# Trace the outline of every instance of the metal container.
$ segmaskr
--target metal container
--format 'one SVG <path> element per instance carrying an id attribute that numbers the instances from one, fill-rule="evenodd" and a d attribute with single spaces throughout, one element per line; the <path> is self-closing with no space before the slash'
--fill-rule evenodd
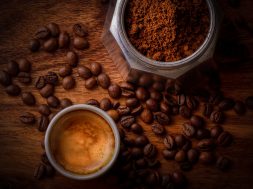
<path id="1" fill-rule="evenodd" d="M 124 56 L 126 66 L 118 65 L 120 71 L 124 77 L 132 71 L 136 71 L 145 72 L 169 78 L 175 79 L 181 76 L 190 70 L 196 67 L 200 64 L 212 58 L 214 53 L 215 47 L 220 26 L 220 22 L 221 18 L 220 12 L 216 4 L 213 0 L 206 0 L 207 5 L 209 10 L 210 24 L 209 30 L 205 40 L 201 46 L 191 55 L 183 59 L 177 61 L 171 62 L 164 62 L 156 61 L 146 57 L 136 50 L 129 40 L 125 30 L 125 11 L 128 0 L 117 0 L 115 7 L 114 12 L 111 19 L 109 30 L 116 42 L 120 50 Z M 110 48 L 111 44 L 104 43 L 108 50 L 111 55 L 113 55 L 111 47 Z M 125 64 L 121 61 L 113 61 L 117 64 Z M 128 71 L 125 70 L 128 69 Z"/>

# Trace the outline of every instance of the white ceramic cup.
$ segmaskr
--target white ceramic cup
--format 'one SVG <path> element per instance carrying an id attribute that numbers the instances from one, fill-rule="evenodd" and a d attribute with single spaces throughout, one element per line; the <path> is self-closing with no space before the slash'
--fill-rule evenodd
<path id="1" fill-rule="evenodd" d="M 120 145 L 120 136 L 117 127 L 115 123 L 109 115 L 104 111 L 100 109 L 93 106 L 82 104 L 77 104 L 79 105 L 74 105 L 69 107 L 62 110 L 58 113 L 55 116 L 51 121 L 47 129 L 45 137 L 45 150 L 49 161 L 56 170 L 63 175 L 69 178 L 79 180 L 88 180 L 99 177 L 109 170 L 115 162 L 119 153 Z M 82 174 L 84 175 L 74 173 L 69 171 L 65 169 L 56 161 L 50 148 L 50 135 L 52 131 L 52 129 L 55 125 L 59 119 L 61 119 L 64 115 L 68 113 L 77 110 L 87 110 L 97 114 L 100 116 L 108 123 L 112 130 L 114 135 L 115 142 L 115 146 L 113 155 L 110 161 L 103 167 L 97 171 L 93 173 L 87 174 Z"/>

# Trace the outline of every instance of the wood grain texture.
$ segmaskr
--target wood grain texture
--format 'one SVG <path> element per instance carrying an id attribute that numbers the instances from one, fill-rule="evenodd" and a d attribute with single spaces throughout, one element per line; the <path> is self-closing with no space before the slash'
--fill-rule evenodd
<path id="1" fill-rule="evenodd" d="M 107 6 L 100 3 L 100 0 L 66 1 L 30 1 L 2 0 L 0 6 L 0 69 L 3 69 L 8 61 L 22 57 L 26 57 L 33 63 L 32 74 L 33 81 L 38 75 L 42 75 L 48 71 L 58 71 L 66 62 L 65 58 L 66 50 L 60 50 L 53 54 L 41 52 L 32 54 L 26 47 L 31 37 L 40 26 L 46 25 L 51 22 L 55 22 L 59 24 L 62 30 L 70 32 L 73 24 L 79 22 L 86 24 L 89 29 L 89 40 L 91 47 L 87 50 L 78 52 L 81 60 L 80 65 L 87 65 L 93 61 L 101 63 L 104 67 L 105 72 L 108 72 L 113 82 L 121 82 L 122 78 L 101 42 L 101 37 L 106 14 Z M 3 184 L 7 188 L 36 188 L 40 189 L 63 188 L 69 189 L 74 188 L 92 188 L 101 189 L 118 188 L 114 181 L 113 177 L 105 175 L 104 177 L 91 181 L 77 181 L 68 179 L 58 174 L 52 179 L 45 179 L 41 181 L 34 179 L 33 175 L 34 167 L 39 163 L 42 150 L 40 144 L 44 134 L 37 131 L 36 126 L 27 126 L 20 123 L 18 119 L 20 112 L 27 111 L 34 112 L 37 116 L 36 106 L 30 107 L 24 106 L 20 97 L 10 97 L 6 95 L 1 85 L 0 90 L 0 189 Z M 232 169 L 228 172 L 222 173 L 213 166 L 204 166 L 197 164 L 194 169 L 186 174 L 190 182 L 188 188 L 197 189 L 205 188 L 208 189 L 249 189 L 253 188 L 253 152 L 251 149 L 253 145 L 253 111 L 247 111 L 246 115 L 241 117 L 236 116 L 233 111 L 226 112 L 227 120 L 223 127 L 235 136 L 235 141 L 233 145 L 223 151 L 218 147 L 218 153 L 231 157 L 234 163 Z M 239 39 L 248 47 L 250 53 L 249 60 L 244 63 L 239 63 L 231 65 L 227 63 L 220 66 L 220 72 L 222 83 L 222 90 L 227 96 L 242 100 L 248 96 L 253 94 L 253 67 L 252 62 L 253 42 L 252 35 L 244 31 L 240 31 Z M 90 91 L 84 89 L 84 81 L 78 77 L 75 68 L 74 73 L 78 86 L 74 89 L 66 92 L 61 86 L 57 87 L 55 95 L 61 98 L 68 97 L 75 103 L 83 103 L 91 97 L 99 100 L 108 96 L 107 91 L 100 88 Z M 240 11 L 225 7 L 225 12 L 232 15 L 240 13 L 246 17 L 248 21 L 253 21 L 252 9 L 253 5 L 252 0 L 246 0 L 241 3 Z M 150 127 L 142 123 L 146 134 L 149 138 L 160 150 L 163 149 L 162 140 L 153 134 Z M 163 160 L 160 153 L 158 157 L 162 163 L 161 172 L 166 173 L 179 169 L 175 162 Z M 184 121 L 181 117 L 177 116 L 173 118 L 173 124 L 165 129 L 170 133 L 178 133 L 180 130 L 180 126 Z M 42 99 L 33 85 L 23 87 L 23 91 L 30 91 L 36 96 L 37 104 L 46 103 L 45 99 Z M 134 137 L 130 133 L 129 137 Z"/>

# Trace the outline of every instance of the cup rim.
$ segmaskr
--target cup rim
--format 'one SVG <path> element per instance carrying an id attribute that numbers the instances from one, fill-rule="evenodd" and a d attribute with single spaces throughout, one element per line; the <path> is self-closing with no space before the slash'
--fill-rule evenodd
<path id="1" fill-rule="evenodd" d="M 73 105 L 64 109 L 57 113 L 51 121 L 46 131 L 45 138 L 45 150 L 49 161 L 54 168 L 61 174 L 66 177 L 77 180 L 88 180 L 96 178 L 102 175 L 108 171 L 113 165 L 117 159 L 119 153 L 120 145 L 120 137 L 118 129 L 115 123 L 111 117 L 104 111 L 96 107 L 90 105 L 82 104 L 76 104 L 78 105 Z M 61 117 L 70 112 L 76 111 L 77 110 L 87 110 L 92 112 L 95 113 L 103 118 L 108 124 L 111 128 L 113 132 L 115 141 L 114 151 L 113 156 L 112 156 L 110 161 L 103 167 L 97 171 L 96 172 L 85 175 L 81 175 L 64 169 L 55 159 L 52 153 L 51 152 L 49 138 L 50 140 L 50 135 L 53 128 L 55 124 Z"/>

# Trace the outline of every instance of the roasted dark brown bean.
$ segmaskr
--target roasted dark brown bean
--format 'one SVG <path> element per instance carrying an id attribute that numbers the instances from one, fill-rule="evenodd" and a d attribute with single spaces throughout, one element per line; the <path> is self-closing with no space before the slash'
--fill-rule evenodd
<path id="1" fill-rule="evenodd" d="M 143 150 L 145 156 L 149 158 L 154 158 L 152 157 L 156 156 L 157 152 L 157 150 L 156 146 L 150 143 L 146 145 Z"/>
<path id="2" fill-rule="evenodd" d="M 135 115 L 134 116 L 138 115 L 142 112 L 143 108 L 143 106 L 141 104 L 131 110 L 131 115 Z"/>
<path id="3" fill-rule="evenodd" d="M 161 112 L 157 112 L 154 114 L 154 118 L 159 124 L 163 125 L 167 125 L 170 124 L 171 120 L 170 117 L 165 114 L 166 113 Z"/>
<path id="4" fill-rule="evenodd" d="M 137 137 L 136 137 L 135 141 L 135 145 L 140 147 L 144 147 L 145 145 L 149 143 L 149 142 L 148 138 L 144 135 L 142 135 Z"/>
<path id="5" fill-rule="evenodd" d="M 66 76 L 62 81 L 62 85 L 65 90 L 69 90 L 74 88 L 76 84 L 75 79 L 71 76 Z"/>
<path id="6" fill-rule="evenodd" d="M 16 61 L 11 61 L 7 63 L 7 72 L 12 76 L 17 76 L 17 75 L 19 72 L 19 66 Z"/>
<path id="7" fill-rule="evenodd" d="M 128 98 L 126 101 L 126 106 L 130 107 L 131 108 L 136 107 L 139 103 L 137 99 L 138 98 Z"/>
<path id="8" fill-rule="evenodd" d="M 47 98 L 52 95 L 53 95 L 54 91 L 54 86 L 50 84 L 46 84 L 43 88 L 40 89 L 40 93 L 42 97 Z"/>
<path id="9" fill-rule="evenodd" d="M 208 129 L 204 128 L 201 128 L 197 130 L 196 133 L 196 139 L 200 140 L 203 139 L 210 138 L 210 131 Z"/>
<path id="10" fill-rule="evenodd" d="M 71 100 L 67 98 L 62 99 L 60 101 L 60 105 L 62 109 L 66 108 L 72 105 L 73 104 Z"/>
<path id="11" fill-rule="evenodd" d="M 121 87 L 120 89 L 119 85 L 115 84 L 111 84 L 108 89 L 109 96 L 112 98 L 116 99 L 120 97 L 122 92 Z"/>
<path id="12" fill-rule="evenodd" d="M 6 93 L 11 96 L 18 96 L 20 94 L 21 90 L 19 86 L 15 84 L 12 84 L 10 85 L 5 88 Z"/>
<path id="13" fill-rule="evenodd" d="M 183 105 L 184 106 L 180 106 L 179 111 L 180 115 L 183 117 L 187 119 L 191 117 L 192 112 L 191 111 L 187 106 Z"/>
<path id="14" fill-rule="evenodd" d="M 183 134 L 188 137 L 193 137 L 195 135 L 196 131 L 195 127 L 190 124 L 192 123 L 186 122 L 185 122 L 182 127 Z"/>
<path id="15" fill-rule="evenodd" d="M 124 128 L 129 129 L 131 126 L 135 121 L 135 117 L 133 116 L 123 116 L 120 121 L 121 126 Z"/>
<path id="16" fill-rule="evenodd" d="M 72 71 L 72 70 L 71 66 L 67 65 L 65 66 L 61 68 L 60 68 L 58 73 L 60 77 L 65 77 L 71 75 Z"/>
<path id="17" fill-rule="evenodd" d="M 47 103 L 50 107 L 54 108 L 57 108 L 60 104 L 60 100 L 55 96 L 51 96 L 47 98 Z"/>
<path id="18" fill-rule="evenodd" d="M 131 131 L 136 134 L 140 134 L 144 131 L 143 130 L 140 124 L 136 123 L 135 123 L 131 125 Z"/>
<path id="19" fill-rule="evenodd" d="M 140 75 L 142 76 L 140 77 L 138 82 L 139 86 L 144 87 L 150 87 L 148 86 L 152 85 L 153 81 L 151 75 L 147 74 L 142 74 L 144 75 Z"/>
<path id="20" fill-rule="evenodd" d="M 118 121 L 120 117 L 117 111 L 112 109 L 110 110 L 108 110 L 107 113 L 116 123 Z"/>
<path id="21" fill-rule="evenodd" d="M 157 123 L 155 125 L 154 123 L 151 127 L 153 132 L 157 135 L 161 135 L 165 133 L 165 130 L 163 126 Z"/>
<path id="22" fill-rule="evenodd" d="M 33 124 L 35 122 L 35 118 L 34 114 L 28 112 L 24 112 L 24 113 L 20 115 L 20 120 L 22 123 L 29 124 Z"/>
<path id="23" fill-rule="evenodd" d="M 31 52 L 35 52 L 39 50 L 40 48 L 40 41 L 37 39 L 34 39 L 30 40 L 30 41 L 28 45 L 28 49 L 29 48 Z"/>
<path id="24" fill-rule="evenodd" d="M 174 139 L 177 146 L 177 147 L 181 148 L 179 147 L 183 147 L 187 140 L 186 139 L 183 135 L 179 134 L 175 135 Z"/>
<path id="25" fill-rule="evenodd" d="M 153 112 L 157 112 L 159 109 L 159 105 L 157 101 L 151 98 L 147 100 L 146 103 L 146 107 L 152 111 Z"/>
<path id="26" fill-rule="evenodd" d="M 28 92 L 25 92 L 21 94 L 21 96 L 23 103 L 29 106 L 35 105 L 36 101 L 34 95 L 32 93 Z"/>
<path id="27" fill-rule="evenodd" d="M 58 46 L 58 40 L 54 38 L 52 38 L 48 39 L 48 40 L 44 42 L 43 47 L 43 48 L 46 52 L 50 52 L 50 53 L 57 50 Z"/>
<path id="28" fill-rule="evenodd" d="M 218 138 L 221 133 L 223 132 L 223 128 L 219 125 L 215 125 L 217 126 L 213 126 L 210 131 L 210 134 L 212 138 Z"/>
<path id="29" fill-rule="evenodd" d="M 197 128 L 203 127 L 204 125 L 204 119 L 201 117 L 197 115 L 192 115 L 194 116 L 191 116 L 190 120 L 191 124 Z"/>
<path id="30" fill-rule="evenodd" d="M 233 137 L 232 136 L 229 132 L 225 131 L 221 133 L 217 139 L 217 144 L 220 146 L 226 147 L 230 145 L 233 141 Z"/>
<path id="31" fill-rule="evenodd" d="M 198 150 L 194 149 L 190 149 L 187 153 L 187 157 L 188 161 L 190 161 L 192 163 L 196 163 L 197 162 L 199 157 L 199 153 Z"/>
<path id="32" fill-rule="evenodd" d="M 215 155 L 211 152 L 201 152 L 200 156 L 199 157 L 200 162 L 204 164 L 212 164 L 215 160 Z"/>
<path id="33" fill-rule="evenodd" d="M 231 164 L 231 162 L 229 158 L 222 156 L 221 156 L 217 159 L 216 163 L 216 167 L 222 171 L 224 171 L 228 170 Z"/>
<path id="34" fill-rule="evenodd" d="M 85 88 L 88 89 L 92 89 L 96 87 L 97 85 L 97 79 L 95 77 L 91 77 L 85 81 Z"/>
<path id="35" fill-rule="evenodd" d="M 112 105 L 111 100 L 108 98 L 103 98 L 100 102 L 100 108 L 105 111 L 107 111 L 107 110 L 111 109 Z"/>
<path id="36" fill-rule="evenodd" d="M 196 97 L 191 96 L 187 96 L 186 99 L 186 104 L 189 109 L 193 110 L 197 109 L 198 105 L 198 101 L 194 98 Z"/>
<path id="37" fill-rule="evenodd" d="M 162 152 L 164 158 L 168 160 L 170 159 L 174 159 L 177 152 L 176 150 L 170 150 L 164 149 Z"/>
<path id="38" fill-rule="evenodd" d="M 78 24 L 74 24 L 72 29 L 74 34 L 80 37 L 86 37 L 88 34 L 88 30 L 86 26 L 80 23 L 76 23 Z"/>
<path id="39" fill-rule="evenodd" d="M 60 30 L 59 26 L 57 26 L 59 25 L 55 23 L 51 23 L 47 25 L 47 29 L 48 28 L 50 32 L 52 37 L 56 37 L 59 36 Z"/>
<path id="40" fill-rule="evenodd" d="M 217 111 L 213 111 L 210 116 L 210 120 L 215 123 L 222 123 L 223 122 L 225 117 L 224 116 L 223 112 L 218 110 Z"/>
<path id="41" fill-rule="evenodd" d="M 149 92 L 144 88 L 141 87 L 137 88 L 136 92 L 136 96 L 139 100 L 144 101 L 148 99 L 149 97 Z"/>
<path id="42" fill-rule="evenodd" d="M 186 96 L 183 94 L 179 95 L 177 97 L 178 101 L 177 99 L 178 102 L 178 105 L 181 106 L 185 104 L 186 100 Z"/>
<path id="43" fill-rule="evenodd" d="M 213 105 L 209 103 L 205 103 L 207 104 L 204 104 L 204 109 L 202 114 L 207 117 L 211 117 L 210 116 L 213 111 Z"/>
<path id="44" fill-rule="evenodd" d="M 10 74 L 5 71 L 0 70 L 0 82 L 3 86 L 7 86 L 11 84 L 12 80 Z"/>
<path id="45" fill-rule="evenodd" d="M 58 42 L 59 44 L 59 48 L 67 48 L 69 45 L 70 41 L 70 37 L 68 33 L 64 31 L 65 32 L 61 32 L 59 36 Z"/>
<path id="46" fill-rule="evenodd" d="M 246 112 L 246 108 L 245 104 L 241 101 L 236 101 L 234 106 L 234 110 L 238 115 L 242 115 Z"/>
<path id="47" fill-rule="evenodd" d="M 165 102 L 163 100 L 160 104 L 160 108 L 161 112 L 162 112 L 166 114 L 170 114 L 172 110 L 171 111 L 171 107 Z"/>
<path id="48" fill-rule="evenodd" d="M 18 63 L 19 67 L 19 71 L 22 72 L 28 72 L 26 73 L 30 72 L 31 68 L 31 62 L 30 62 L 25 58 L 19 58 L 21 59 L 17 59 L 16 62 Z"/>
<path id="49" fill-rule="evenodd" d="M 107 74 L 103 73 L 102 73 L 98 75 L 97 79 L 98 83 L 102 88 L 107 89 L 110 85 L 111 82 L 109 76 Z"/>
<path id="50" fill-rule="evenodd" d="M 37 179 L 41 179 L 45 176 L 46 170 L 46 168 L 44 164 L 42 163 L 40 163 L 35 169 L 34 173 L 34 177 Z"/>
<path id="51" fill-rule="evenodd" d="M 141 120 L 145 123 L 152 123 L 153 121 L 153 113 L 148 109 L 144 109 L 141 114 L 140 116 Z"/>
<path id="52" fill-rule="evenodd" d="M 49 120 L 47 116 L 42 115 L 39 119 L 38 122 L 38 129 L 41 133 L 42 132 L 46 131 L 49 123 Z"/>
<path id="53" fill-rule="evenodd" d="M 186 160 L 186 156 L 187 158 L 185 151 L 181 150 L 180 150 L 176 153 L 175 158 L 175 160 L 178 162 L 182 162 Z"/>
<path id="54" fill-rule="evenodd" d="M 200 141 L 199 141 L 197 145 L 199 150 L 202 151 L 211 151 L 215 148 L 215 144 L 213 140 L 211 139 L 204 139 Z"/>
<path id="55" fill-rule="evenodd" d="M 78 63 L 79 59 L 79 58 L 76 52 L 72 51 L 68 51 L 70 52 L 67 52 L 66 59 L 68 64 L 72 67 L 76 67 Z"/>
<path id="56" fill-rule="evenodd" d="M 90 99 L 84 103 L 86 104 L 100 108 L 98 107 L 100 107 L 100 103 L 95 99 Z"/>
<path id="57" fill-rule="evenodd" d="M 40 28 L 36 31 L 35 36 L 37 39 L 45 39 L 49 37 L 51 35 L 49 29 L 46 27 L 42 27 Z"/>
<path id="58" fill-rule="evenodd" d="M 73 41 L 73 45 L 75 49 L 81 50 L 89 48 L 90 44 L 89 44 L 88 40 L 80 37 L 75 37 Z"/>
<path id="59" fill-rule="evenodd" d="M 163 142 L 164 142 L 165 147 L 170 150 L 174 148 L 175 148 L 176 144 L 174 138 L 171 136 L 169 135 L 165 137 Z"/>
<path id="60" fill-rule="evenodd" d="M 79 66 L 77 70 L 80 77 L 81 77 L 85 79 L 90 79 L 88 78 L 92 77 L 92 75 L 91 71 L 88 67 L 84 66 Z"/>
<path id="61" fill-rule="evenodd" d="M 51 111 L 48 105 L 44 104 L 41 104 L 38 108 L 39 113 L 43 115 L 48 116 L 51 114 Z"/>
<path id="62" fill-rule="evenodd" d="M 49 71 L 44 77 L 46 83 L 48 84 L 57 85 L 58 81 L 58 75 L 54 72 Z"/>
<path id="63" fill-rule="evenodd" d="M 235 101 L 229 98 L 224 98 L 218 105 L 219 109 L 223 111 L 225 111 L 233 108 L 235 103 L 233 102 Z"/>
<path id="64" fill-rule="evenodd" d="M 38 89 L 42 89 L 46 84 L 44 77 L 45 76 L 41 76 L 37 77 L 37 78 L 35 82 L 35 87 Z"/>

